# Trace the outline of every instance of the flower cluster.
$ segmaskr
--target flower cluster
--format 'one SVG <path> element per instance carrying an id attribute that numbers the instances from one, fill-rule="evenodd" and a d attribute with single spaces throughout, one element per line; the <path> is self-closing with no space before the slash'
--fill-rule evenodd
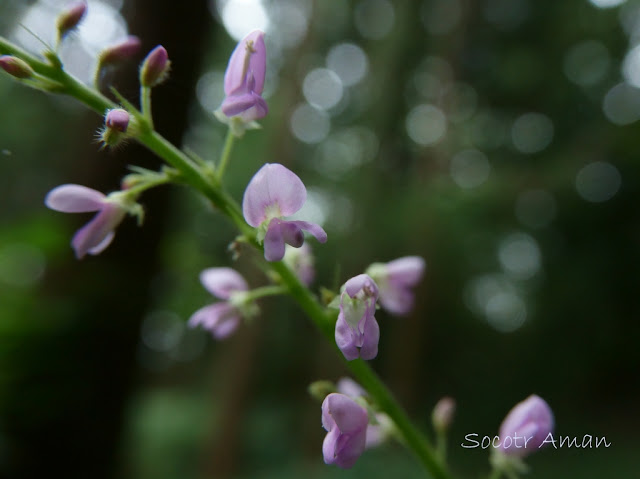
<path id="1" fill-rule="evenodd" d="M 218 301 L 204 306 L 191 315 L 187 325 L 206 329 L 216 340 L 227 338 L 237 330 L 242 320 L 254 317 L 258 313 L 257 298 L 278 294 L 299 294 L 300 303 L 317 309 L 321 329 L 331 337 L 326 321 L 335 317 L 334 340 L 346 361 L 374 359 L 379 353 L 380 327 L 375 316 L 378 306 L 395 316 L 406 316 L 413 310 L 415 303 L 414 289 L 423 277 L 426 266 L 423 258 L 416 256 L 402 257 L 389 262 L 371 264 L 364 272 L 347 280 L 339 292 L 323 290 L 324 302 L 318 301 L 305 288 L 315 280 L 314 259 L 309 245 L 305 243 L 305 232 L 321 243 L 327 242 L 327 234 L 321 225 L 291 217 L 301 210 L 307 198 L 307 191 L 302 179 L 280 163 L 265 163 L 249 181 L 242 198 L 242 218 L 239 208 L 222 189 L 221 179 L 228 157 L 227 146 L 219 164 L 189 157 L 156 137 L 151 114 L 151 89 L 167 79 L 171 66 L 167 50 L 159 44 L 142 61 L 139 72 L 141 91 L 140 110 L 115 93 L 121 103 L 117 105 L 105 99 L 104 124 L 99 136 L 105 146 L 114 146 L 129 138 L 156 142 L 154 151 L 169 149 L 170 166 L 157 172 L 132 167 L 133 173 L 122 182 L 122 189 L 107 195 L 82 185 L 66 184 L 53 188 L 45 198 L 46 207 L 65 213 L 95 213 L 94 217 L 74 234 L 71 245 L 78 259 L 101 253 L 113 241 L 116 229 L 128 214 L 142 220 L 143 211 L 138 199 L 142 192 L 180 177 L 180 182 L 195 185 L 232 218 L 243 234 L 234 244 L 248 243 L 259 248 L 267 262 L 285 262 L 271 266 L 270 277 L 274 284 L 251 289 L 243 276 L 230 267 L 207 268 L 200 273 L 200 283 Z M 394 410 L 382 401 L 376 402 L 360 385 L 349 379 L 343 379 L 322 393 L 322 425 L 327 432 L 322 448 L 325 463 L 351 468 L 367 448 L 376 446 L 399 432 L 400 421 L 393 423 Z M 263 94 L 266 74 L 266 52 L 264 32 L 252 31 L 238 43 L 230 58 L 224 78 L 225 97 L 219 109 L 229 125 L 231 140 L 269 112 Z M 511 476 L 522 468 L 521 460 L 542 445 L 554 426 L 553 414 L 547 402 L 533 394 L 511 410 L 500 427 L 500 436 L 523 436 L 529 438 L 524 448 L 504 441 L 491 458 L 495 471 Z M 40 72 L 59 67 L 59 77 L 66 75 L 56 52 L 61 41 L 80 24 L 87 11 L 87 2 L 74 3 L 59 16 L 56 23 L 58 38 L 55 51 L 46 51 L 47 69 L 31 58 L 22 59 L 12 55 L 0 55 L 0 68 L 21 82 L 45 90 L 65 89 L 63 83 Z M 104 69 L 136 55 L 142 42 L 136 37 L 131 37 L 102 51 L 98 56 L 96 87 Z M 446 434 L 456 408 L 453 398 L 443 398 L 433 411 L 432 422 L 439 440 Z M 364 364 L 352 363 L 354 372 Z M 369 387 L 376 380 L 373 374 L 368 380 Z"/>
<path id="2" fill-rule="evenodd" d="M 243 293 L 249 290 L 248 286 L 244 278 L 237 272 L 230 268 L 221 267 L 205 269 L 200 275 L 200 280 L 205 289 L 213 295 L 223 301 L 206 306 L 195 312 L 189 320 L 188 324 L 192 327 L 201 326 L 212 333 L 216 339 L 224 339 L 233 333 L 238 327 L 243 316 L 243 311 L 241 298 Z"/>

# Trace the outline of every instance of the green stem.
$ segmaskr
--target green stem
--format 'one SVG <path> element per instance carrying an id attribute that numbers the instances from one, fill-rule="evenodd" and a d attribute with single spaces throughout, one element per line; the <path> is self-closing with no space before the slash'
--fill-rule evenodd
<path id="1" fill-rule="evenodd" d="M 281 262 L 272 263 L 272 268 L 277 272 L 289 289 L 290 293 L 297 301 L 302 308 L 334 347 L 347 366 L 359 382 L 376 402 L 380 409 L 392 419 L 405 442 L 432 476 L 437 479 L 447 479 L 451 477 L 438 459 L 428 441 L 413 425 L 406 414 L 387 387 L 367 363 L 360 359 L 347 361 L 337 347 L 335 341 L 334 332 L 336 317 L 336 312 L 328 313 L 312 294 L 299 280 L 287 266 Z"/>
<path id="2" fill-rule="evenodd" d="M 152 129 L 143 128 L 136 139 L 182 174 L 183 182 L 193 187 L 206 197 L 230 219 L 253 246 L 262 250 L 256 239 L 256 231 L 245 222 L 239 205 L 220 187 L 218 178 L 222 177 L 230 154 L 233 138 L 227 137 L 217 178 L 213 178 L 205 172 L 184 153 Z M 411 449 L 427 471 L 436 479 L 449 479 L 450 476 L 443 465 L 438 459 L 427 439 L 413 426 L 406 414 L 385 385 L 364 360 L 344 361 L 358 381 L 368 392 L 378 405 L 394 422 L 406 445 Z M 36 72 L 63 85 L 60 92 L 74 97 L 101 115 L 108 109 L 117 107 L 114 103 L 100 93 L 86 86 L 60 68 L 44 63 L 0 37 L 0 54 L 11 54 L 19 57 L 28 63 Z M 286 289 L 334 347 L 342 359 L 343 357 L 334 342 L 334 331 L 337 312 L 327 310 L 308 289 L 283 262 L 268 263 L 273 271 L 277 273 Z M 265 289 L 263 294 L 274 294 L 275 289 Z"/>
<path id="3" fill-rule="evenodd" d="M 230 124 L 226 137 L 224 147 L 220 161 L 220 163 L 217 169 L 217 178 L 220 183 L 225 171 L 230 158 L 235 136 L 233 132 L 233 129 Z"/>
<path id="4" fill-rule="evenodd" d="M 243 297 L 246 301 L 253 301 L 260 298 L 277 295 L 285 294 L 288 292 L 288 288 L 286 286 L 278 285 L 270 285 L 253 289 L 245 293 Z"/>
<path id="5" fill-rule="evenodd" d="M 446 461 L 447 447 L 447 437 L 446 432 L 438 428 L 436 430 L 436 454 L 439 459 L 444 463 Z"/>
<path id="6" fill-rule="evenodd" d="M 140 86 L 140 102 L 141 112 L 143 116 L 148 123 L 149 129 L 153 130 L 153 123 L 151 101 L 151 92 L 152 88 L 148 86 Z"/>

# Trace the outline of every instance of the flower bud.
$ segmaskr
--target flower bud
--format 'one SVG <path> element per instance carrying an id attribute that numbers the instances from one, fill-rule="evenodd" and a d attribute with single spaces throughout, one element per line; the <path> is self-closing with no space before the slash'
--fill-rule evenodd
<path id="1" fill-rule="evenodd" d="M 161 83 L 167 78 L 170 67 L 170 63 L 166 49 L 160 45 L 157 45 L 147 56 L 143 62 L 140 71 L 140 82 L 143 87 L 153 87 L 158 85 Z"/>
<path id="2" fill-rule="evenodd" d="M 134 121 L 135 120 L 125 109 L 112 109 L 107 111 L 105 118 L 104 128 L 100 131 L 99 138 L 104 145 L 113 147 L 119 144 L 128 137 L 135 136 Z"/>
<path id="3" fill-rule="evenodd" d="M 139 51 L 141 47 L 141 42 L 139 38 L 135 36 L 128 36 L 127 39 L 122 42 L 112 46 L 108 47 L 101 52 L 99 56 L 99 61 L 101 67 L 118 63 L 128 60 L 135 56 Z"/>
<path id="4" fill-rule="evenodd" d="M 21 59 L 13 56 L 8 55 L 0 56 L 0 67 L 9 74 L 14 77 L 20 79 L 24 79 L 31 78 L 34 74 L 33 69 L 25 62 Z"/>
<path id="5" fill-rule="evenodd" d="M 432 412 L 432 423 L 436 431 L 443 432 L 447 430 L 452 421 L 455 411 L 456 404 L 454 399 L 450 397 L 443 397 L 436 404 Z"/>
<path id="6" fill-rule="evenodd" d="M 501 452 L 506 455 L 522 458 L 537 450 L 544 442 L 549 433 L 553 431 L 554 421 L 551 409 L 543 399 L 536 395 L 532 395 L 513 407 L 501 424 L 499 434 L 501 441 Z M 516 436 L 523 438 L 520 446 L 516 441 Z"/>
<path id="7" fill-rule="evenodd" d="M 78 25 L 85 15 L 87 10 L 87 5 L 85 1 L 77 1 L 72 4 L 58 16 L 56 24 L 59 37 L 61 38 Z"/>
<path id="8" fill-rule="evenodd" d="M 326 396 L 332 393 L 336 392 L 336 386 L 333 382 L 325 380 L 319 380 L 315 381 L 308 386 L 308 391 L 310 395 L 314 398 L 318 400 L 323 401 Z"/>
<path id="9" fill-rule="evenodd" d="M 126 110 L 122 109 L 110 109 L 105 118 L 105 126 L 110 129 L 113 129 L 122 133 L 125 133 L 129 124 L 130 119 L 130 115 Z"/>

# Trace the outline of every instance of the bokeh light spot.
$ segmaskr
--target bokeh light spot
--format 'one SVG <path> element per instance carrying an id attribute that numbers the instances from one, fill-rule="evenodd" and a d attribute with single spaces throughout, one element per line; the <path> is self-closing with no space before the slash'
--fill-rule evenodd
<path id="1" fill-rule="evenodd" d="M 303 82 L 303 93 L 308 102 L 312 105 L 323 110 L 327 110 L 338 104 L 343 95 L 343 89 L 341 81 L 339 77 L 334 71 L 324 68 L 319 68 L 313 70 L 307 74 Z"/>
<path id="2" fill-rule="evenodd" d="M 577 85 L 586 86 L 594 85 L 604 78 L 610 65 L 610 56 L 606 47 L 600 42 L 592 40 L 588 40 L 570 47 L 565 55 L 564 62 L 564 71 L 568 79 Z"/>
<path id="3" fill-rule="evenodd" d="M 455 183 L 462 188 L 468 189 L 478 187 L 488 179 L 491 167 L 485 154 L 480 151 L 471 149 L 462 151 L 458 153 L 451 159 L 450 168 L 450 174 Z"/>
<path id="4" fill-rule="evenodd" d="M 576 189 L 579 195 L 586 201 L 597 203 L 606 201 L 612 198 L 618 191 L 621 185 L 621 176 L 617 168 L 613 165 L 609 163 L 601 161 L 597 161 L 587 165 L 580 170 L 576 177 Z"/>
<path id="5" fill-rule="evenodd" d="M 447 129 L 446 115 L 438 108 L 429 104 L 422 104 L 413 108 L 406 117 L 406 127 L 409 137 L 415 142 L 423 146 L 430 146 L 438 142 L 445 136 Z"/>
<path id="6" fill-rule="evenodd" d="M 360 82 L 368 72 L 368 60 L 364 51 L 357 45 L 350 43 L 342 43 L 333 47 L 328 53 L 326 63 L 328 68 L 336 73 L 344 86 L 351 86 Z"/>
<path id="7" fill-rule="evenodd" d="M 634 87 L 626 83 L 620 83 L 611 88 L 606 94 L 603 100 L 603 111 L 608 120 L 617 125 L 625 125 L 630 124 L 640 119 L 640 89 Z"/>
<path id="8" fill-rule="evenodd" d="M 539 247 L 534 238 L 527 234 L 523 233 L 514 233 L 509 235 L 500 242 L 498 249 L 498 259 L 504 271 L 516 279 L 521 280 L 531 279 L 541 268 L 541 255 Z"/>
<path id="9" fill-rule="evenodd" d="M 552 141 L 554 130 L 552 121 L 545 115 L 538 113 L 526 113 L 515 120 L 511 130 L 512 141 L 516 149 L 521 152 L 527 154 L 537 153 L 545 149 Z"/>
<path id="10" fill-rule="evenodd" d="M 549 225 L 555 217 L 557 208 L 555 199 L 549 192 L 539 189 L 532 189 L 520 193 L 517 198 L 515 208 L 515 213 L 516 217 L 520 223 L 531 228 L 541 228 Z"/>
<path id="11" fill-rule="evenodd" d="M 293 135 L 298 139 L 306 143 L 319 143 L 327 137 L 330 129 L 330 120 L 328 116 L 325 112 L 314 107 L 304 102 L 296 108 L 291 115 L 290 124 L 290 128 Z"/>
<path id="12" fill-rule="evenodd" d="M 387 0 L 362 0 L 357 5 L 354 12 L 355 26 L 363 37 L 371 39 L 380 39 L 387 35 L 393 27 L 395 20 L 395 11 L 393 5 Z"/>

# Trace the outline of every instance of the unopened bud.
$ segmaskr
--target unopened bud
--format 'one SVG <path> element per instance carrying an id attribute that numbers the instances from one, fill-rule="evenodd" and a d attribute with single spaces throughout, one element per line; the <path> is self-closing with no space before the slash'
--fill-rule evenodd
<path id="1" fill-rule="evenodd" d="M 308 386 L 308 391 L 311 396 L 319 401 L 323 401 L 328 394 L 336 392 L 336 385 L 329 381 L 324 380 L 320 380 L 312 383 Z"/>
<path id="2" fill-rule="evenodd" d="M 105 125 L 99 134 L 99 139 L 104 145 L 113 147 L 118 145 L 128 138 L 136 135 L 135 118 L 130 115 L 125 109 L 112 109 L 107 111 L 105 118 Z"/>
<path id="3" fill-rule="evenodd" d="M 31 78 L 34 74 L 34 70 L 25 62 L 21 59 L 10 55 L 4 55 L 0 57 L 0 67 L 6 72 L 16 78 L 20 79 L 24 79 Z"/>
<path id="4" fill-rule="evenodd" d="M 166 49 L 160 45 L 158 45 L 146 57 L 142 64 L 140 72 L 140 82 L 143 87 L 153 87 L 163 82 L 167 78 L 170 67 L 170 63 Z"/>
<path id="5" fill-rule="evenodd" d="M 101 67 L 118 63 L 131 59 L 139 52 L 141 46 L 141 42 L 139 38 L 135 36 L 128 36 L 127 39 L 122 42 L 112 46 L 108 47 L 100 53 L 99 60 Z"/>
<path id="6" fill-rule="evenodd" d="M 442 432 L 446 431 L 451 423 L 452 422 L 455 411 L 456 404 L 454 399 L 450 397 L 443 397 L 438 401 L 433 410 L 432 415 L 432 422 L 435 429 Z"/>
<path id="7" fill-rule="evenodd" d="M 60 39 L 67 33 L 78 25 L 85 15 L 87 10 L 87 5 L 86 1 L 77 1 L 72 4 L 58 16 L 56 25 Z"/>
<path id="8" fill-rule="evenodd" d="M 105 125 L 108 129 L 112 129 L 118 131 L 122 133 L 126 133 L 129 123 L 130 119 L 130 115 L 126 110 L 122 109 L 110 109 L 105 117 Z"/>

